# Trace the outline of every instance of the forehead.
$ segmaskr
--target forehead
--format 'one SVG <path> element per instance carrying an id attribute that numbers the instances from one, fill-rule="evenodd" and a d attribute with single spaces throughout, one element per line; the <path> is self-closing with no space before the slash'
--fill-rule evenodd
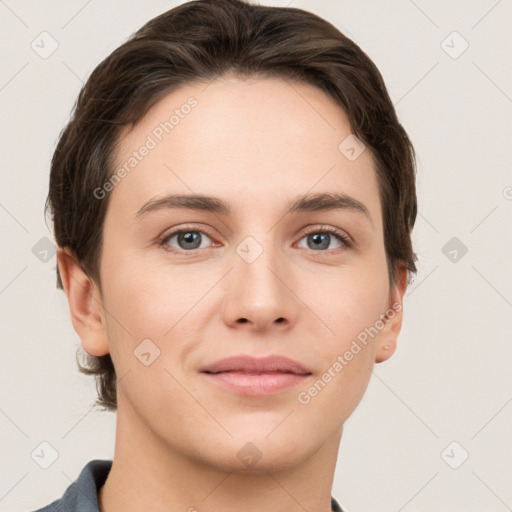
<path id="1" fill-rule="evenodd" d="M 132 219 L 140 207 L 150 199 L 172 193 L 208 195 L 225 198 L 239 211 L 246 206 L 280 206 L 297 196 L 312 193 L 338 191 L 349 195 L 366 204 L 375 222 L 380 219 L 380 204 L 373 160 L 370 151 L 364 150 L 356 160 L 349 160 L 343 150 L 344 142 L 351 133 L 350 124 L 342 108 L 322 91 L 313 85 L 276 78 L 243 78 L 228 75 L 211 83 L 203 82 L 184 85 L 161 99 L 132 130 L 125 130 L 120 138 L 116 154 L 114 173 L 124 167 L 124 176 L 112 191 L 111 208 Z"/>

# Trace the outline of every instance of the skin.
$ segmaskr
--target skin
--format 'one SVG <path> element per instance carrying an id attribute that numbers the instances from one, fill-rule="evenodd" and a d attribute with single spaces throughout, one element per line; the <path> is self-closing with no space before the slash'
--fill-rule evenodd
<path id="1" fill-rule="evenodd" d="M 110 512 L 189 510 L 212 511 L 329 512 L 331 491 L 343 425 L 363 397 L 374 365 L 392 356 L 402 324 L 401 309 L 308 404 L 300 404 L 296 395 L 310 386 L 348 349 L 359 333 L 376 322 L 396 302 L 401 303 L 406 286 L 406 267 L 401 268 L 396 286 L 389 288 L 380 201 L 374 165 L 369 148 L 351 162 L 337 148 L 351 131 L 345 112 L 317 87 L 276 78 L 242 78 L 230 75 L 209 84 L 199 83 L 184 86 L 158 102 L 132 131 L 125 130 L 116 160 L 120 167 L 158 125 L 193 95 L 199 103 L 113 190 L 104 225 L 100 272 L 103 294 L 76 262 L 68 248 L 59 248 L 58 261 L 74 326 L 84 349 L 92 355 L 111 354 L 119 380 L 116 443 L 113 467 L 99 494 L 100 510 Z M 264 397 L 242 397 L 214 385 L 198 372 L 203 365 L 237 354 L 282 354 L 301 362 L 312 372 L 306 384 Z M 223 198 L 235 209 L 231 216 L 199 210 L 161 210 L 137 220 L 134 214 L 148 201 L 170 193 L 203 194 Z M 343 192 L 367 206 L 372 220 L 350 209 L 284 215 L 285 202 L 308 192 Z M 332 234 L 326 249 L 309 249 L 304 227 L 335 226 L 356 243 L 349 249 Z M 175 237 L 167 242 L 167 252 L 157 239 L 191 223 L 206 231 L 193 255 Z M 147 367 L 133 355 L 138 345 L 148 337 L 161 350 L 159 357 Z M 249 235 L 257 240 L 264 252 L 250 264 L 235 249 Z M 236 454 L 251 441 L 263 455 L 252 467 L 243 464 Z"/>

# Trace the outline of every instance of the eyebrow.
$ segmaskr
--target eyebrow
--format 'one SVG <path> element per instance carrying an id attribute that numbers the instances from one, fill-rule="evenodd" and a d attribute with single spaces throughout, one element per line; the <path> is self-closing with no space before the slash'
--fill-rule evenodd
<path id="1" fill-rule="evenodd" d="M 307 194 L 296 198 L 286 204 L 285 215 L 300 212 L 306 212 L 340 210 L 348 210 L 362 214 L 368 219 L 373 227 L 373 221 L 368 209 L 363 203 L 352 197 L 342 193 L 315 193 L 313 194 Z M 162 198 L 149 200 L 138 211 L 135 216 L 138 220 L 151 212 L 166 209 L 190 209 L 210 212 L 230 216 L 233 211 L 229 203 L 219 198 L 210 196 L 190 194 L 190 195 L 173 194 Z"/>

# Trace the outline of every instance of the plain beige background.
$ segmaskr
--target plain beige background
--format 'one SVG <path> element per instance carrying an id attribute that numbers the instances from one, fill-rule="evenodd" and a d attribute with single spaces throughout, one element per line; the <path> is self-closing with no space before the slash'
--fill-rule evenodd
<path id="1" fill-rule="evenodd" d="M 377 366 L 365 397 L 345 426 L 332 494 L 348 512 L 512 511 L 512 444 L 510 438 L 512 419 L 511 333 L 512 291 L 512 183 L 510 142 L 512 138 L 511 0 L 468 1 L 271 0 L 260 3 L 305 8 L 327 19 L 362 47 L 381 70 L 400 118 L 417 149 L 419 214 L 414 232 L 419 271 L 404 300 L 405 319 L 397 353 L 387 362 Z M 81 86 L 95 66 L 147 20 L 182 2 L 173 1 L 97 0 L 50 1 L 0 0 L 2 65 L 0 69 L 1 147 L 0 225 L 1 229 L 0 304 L 1 317 L 0 400 L 0 511 L 31 511 L 60 497 L 90 459 L 113 458 L 115 415 L 92 408 L 95 393 L 94 380 L 78 373 L 74 356 L 79 339 L 72 327 L 64 292 L 56 290 L 52 235 L 43 218 L 51 154 Z M 57 456 L 46 470 L 31 457 L 42 448 Z M 40 55 L 30 46 L 44 37 L 46 52 L 58 45 L 51 55 Z"/>

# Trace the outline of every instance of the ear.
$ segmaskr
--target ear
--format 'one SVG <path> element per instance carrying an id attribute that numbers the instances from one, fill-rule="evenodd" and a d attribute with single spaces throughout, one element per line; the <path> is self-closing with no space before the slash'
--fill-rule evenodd
<path id="1" fill-rule="evenodd" d="M 109 353 L 101 295 L 95 282 L 85 274 L 69 247 L 58 247 L 57 254 L 57 260 L 60 274 L 64 289 L 68 299 L 73 326 L 80 338 L 82 346 L 86 352 L 94 356 L 101 356 Z"/>
<path id="2" fill-rule="evenodd" d="M 397 273 L 397 283 L 390 291 L 389 304 L 388 309 L 383 319 L 384 325 L 377 338 L 376 357 L 374 362 L 378 363 L 385 361 L 393 355 L 396 350 L 398 337 L 401 329 L 403 316 L 403 298 L 407 285 L 407 266 L 402 264 Z"/>

